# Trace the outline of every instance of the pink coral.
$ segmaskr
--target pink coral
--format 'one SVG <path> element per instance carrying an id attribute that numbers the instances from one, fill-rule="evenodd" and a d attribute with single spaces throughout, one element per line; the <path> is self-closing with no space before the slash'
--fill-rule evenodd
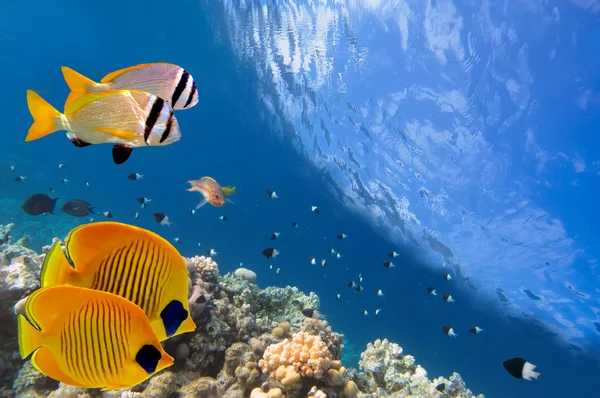
<path id="1" fill-rule="evenodd" d="M 331 362 L 331 354 L 325 342 L 318 336 L 311 335 L 305 332 L 294 333 L 291 339 L 286 339 L 281 342 L 268 346 L 265 351 L 263 357 L 259 362 L 259 366 L 266 372 L 271 372 L 276 378 L 278 374 L 283 374 L 281 367 L 287 370 L 291 367 L 300 375 L 317 378 L 321 378 L 329 369 Z M 289 371 L 285 373 L 289 376 Z"/>

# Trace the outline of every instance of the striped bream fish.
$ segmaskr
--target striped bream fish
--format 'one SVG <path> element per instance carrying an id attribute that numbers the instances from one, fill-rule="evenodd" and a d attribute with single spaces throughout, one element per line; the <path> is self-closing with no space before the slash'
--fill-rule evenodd
<path id="1" fill-rule="evenodd" d="M 113 143 L 113 161 L 118 164 L 124 163 L 129 157 L 133 148 L 149 146 L 164 146 L 177 141 L 182 137 L 177 120 L 170 105 L 159 97 L 144 91 L 126 90 L 117 91 L 113 90 L 87 94 L 65 106 L 64 115 L 57 110 L 34 91 L 28 90 L 27 95 L 28 106 L 34 121 L 29 130 L 26 141 L 36 140 L 57 131 L 66 130 L 68 137 L 75 146 L 82 147 L 94 144 Z"/>
<path id="2" fill-rule="evenodd" d="M 71 91 L 67 101 L 69 103 L 90 92 L 98 92 L 108 90 L 137 90 L 146 91 L 163 99 L 176 110 L 188 109 L 198 104 L 198 93 L 196 83 L 189 72 L 179 66 L 168 63 L 146 63 L 118 70 L 107 75 L 98 83 L 67 67 L 62 67 L 63 75 Z"/>
<path id="3" fill-rule="evenodd" d="M 155 333 L 161 342 L 170 337 L 195 330 L 196 326 L 190 315 L 188 300 L 188 274 L 185 261 L 172 244 L 153 232 L 131 225 L 114 222 L 97 222 L 78 226 L 69 233 L 65 240 L 64 253 L 59 242 L 55 243 L 46 256 L 41 273 L 41 286 L 46 287 L 66 284 L 110 292 L 123 297 L 142 308 L 148 317 Z"/>
<path id="4" fill-rule="evenodd" d="M 18 315 L 18 336 L 21 355 L 24 359 L 33 354 L 31 360 L 33 365 L 46 376 L 69 385 L 86 388 L 102 388 L 106 390 L 129 388 L 144 381 L 154 374 L 172 365 L 175 360 L 163 349 L 142 309 L 124 298 L 111 293 L 66 285 L 37 289 L 27 298 L 23 314 Z"/>

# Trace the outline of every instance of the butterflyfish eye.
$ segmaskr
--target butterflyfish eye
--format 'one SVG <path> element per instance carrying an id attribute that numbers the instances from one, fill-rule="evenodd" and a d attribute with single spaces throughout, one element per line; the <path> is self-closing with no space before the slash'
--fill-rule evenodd
<path id="1" fill-rule="evenodd" d="M 160 360 L 162 356 L 160 351 L 152 345 L 144 345 L 138 352 L 135 359 L 138 364 L 150 375 L 154 373 Z"/>

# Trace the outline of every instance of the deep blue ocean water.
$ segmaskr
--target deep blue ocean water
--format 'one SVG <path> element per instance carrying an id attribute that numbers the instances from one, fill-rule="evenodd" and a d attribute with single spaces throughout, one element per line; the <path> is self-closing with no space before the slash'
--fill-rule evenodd
<path id="1" fill-rule="evenodd" d="M 100 8 L 84 2 L 67 1 L 27 3 L 7 0 L 0 15 L 0 52 L 3 56 L 0 101 L 4 123 L 0 156 L 0 223 L 15 222 L 17 235 L 28 233 L 36 250 L 88 219 L 74 219 L 62 214 L 34 217 L 24 214 L 19 207 L 28 196 L 54 188 L 60 205 L 70 198 L 86 199 L 99 211 L 110 211 L 116 219 L 156 231 L 168 239 L 181 238 L 177 248 L 188 257 L 214 247 L 222 274 L 236 269 L 240 263 L 258 273 L 258 285 L 294 286 L 320 295 L 321 309 L 334 329 L 347 334 L 346 360 L 354 367 L 367 342 L 384 337 L 401 345 L 434 377 L 459 372 L 473 392 L 492 397 L 535 397 L 598 396 L 595 378 L 599 373 L 597 335 L 585 335 L 590 347 L 579 355 L 577 346 L 567 347 L 558 329 L 548 329 L 532 311 L 503 312 L 495 295 L 473 290 L 465 280 L 443 281 L 442 274 L 455 268 L 441 268 L 442 260 L 389 233 L 389 219 L 375 218 L 381 225 L 375 226 L 340 199 L 348 192 L 343 188 L 331 190 L 336 174 L 313 162 L 294 123 L 275 125 L 258 93 L 269 89 L 251 62 L 244 62 L 235 54 L 233 39 L 223 35 L 223 27 L 232 21 L 230 9 L 243 6 L 238 2 L 179 1 L 174 3 L 105 1 Z M 31 88 L 60 109 L 68 91 L 59 69 L 63 64 L 97 80 L 115 69 L 146 62 L 171 62 L 187 68 L 197 81 L 201 101 L 194 109 L 176 112 L 184 138 L 168 147 L 135 149 L 128 163 L 117 166 L 112 163 L 109 144 L 76 149 L 60 132 L 34 142 L 23 142 L 31 121 L 24 94 Z M 599 42 L 598 15 L 571 7 L 571 13 L 563 12 L 563 21 L 579 27 L 578 44 L 563 49 L 578 66 L 576 76 L 561 77 L 574 69 L 570 67 L 544 68 L 540 46 L 528 52 L 536 80 L 550 96 L 536 100 L 544 117 L 536 116 L 537 140 L 528 144 L 541 146 L 530 157 L 522 147 L 516 154 L 528 171 L 539 167 L 539 157 L 559 152 L 584 157 L 592 172 L 574 177 L 567 166 L 557 167 L 540 181 L 566 188 L 547 193 L 534 190 L 535 184 L 521 186 L 551 217 L 561 221 L 592 258 L 599 224 L 596 203 L 598 178 L 591 163 L 598 154 L 595 130 L 598 125 L 597 68 L 600 56 L 590 51 Z M 208 175 L 237 189 L 231 203 L 220 209 L 205 206 L 192 215 L 188 212 L 200 201 L 200 194 L 187 192 L 187 181 Z M 533 382 L 513 379 L 504 371 L 501 361 L 519 355 L 536 364 L 542 376 Z M 585 80 L 590 112 L 565 106 L 560 100 L 574 87 L 565 80 Z M 472 210 L 485 202 L 471 191 L 478 185 L 466 183 L 461 205 Z M 370 140 L 357 134 L 344 146 L 346 153 L 360 154 Z M 452 293 L 457 303 L 450 304 L 426 294 L 428 285 Z M 587 275 L 594 262 L 574 262 L 565 275 Z M 443 228 L 436 217 L 417 212 L 422 225 L 434 231 Z M 583 290 L 598 300 L 598 279 L 592 271 Z M 392 270 L 381 266 L 391 249 L 402 253 Z M 152 217 L 153 212 L 167 213 L 174 225 L 162 228 Z M 365 291 L 357 293 L 346 284 L 363 274 Z M 264 259 L 262 249 L 275 246 L 282 254 L 273 260 Z M 337 107 L 345 107 L 347 100 L 357 105 L 364 99 L 350 91 Z M 367 183 L 374 174 L 365 163 L 356 170 Z M 516 168 L 506 170 L 505 179 L 527 181 Z M 307 257 L 328 258 L 328 267 L 310 266 Z M 443 335 L 440 326 L 449 324 L 457 331 L 457 340 Z M 506 276 L 525 289 L 531 276 Z M 500 135 L 490 135 L 487 141 L 501 148 L 506 143 Z M 520 116 L 512 129 L 528 129 L 527 118 Z M 486 332 L 472 337 L 466 329 L 477 324 Z M 144 195 L 153 201 L 143 210 L 135 198 Z M 527 37 L 548 34 L 530 28 L 519 32 Z M 271 201 L 265 192 L 274 188 L 281 199 Z M 326 252 L 333 247 L 344 256 L 338 260 Z M 126 175 L 136 172 L 146 176 L 133 182 Z M 334 137 L 351 133 L 329 127 Z M 406 112 L 419 111 L 419 103 L 406 106 Z M 268 240 L 272 232 L 282 232 L 277 242 Z M 277 9 L 278 2 L 263 1 L 263 6 Z M 589 315 L 573 314 L 573 324 Z M 443 243 L 450 248 L 460 243 L 455 239 Z M 344 242 L 335 239 L 341 232 L 349 236 Z M 28 177 L 24 182 L 13 181 L 17 174 Z M 310 211 L 312 204 L 320 207 L 319 216 Z M 383 289 L 384 297 L 376 297 L 375 289 Z M 480 113 L 490 118 L 490 107 Z M 230 219 L 225 223 L 218 219 L 222 214 Z M 597 314 L 594 305 L 582 303 Z M 376 309 L 382 309 L 378 318 L 373 317 Z M 481 192 L 490 190 L 482 183 Z"/>

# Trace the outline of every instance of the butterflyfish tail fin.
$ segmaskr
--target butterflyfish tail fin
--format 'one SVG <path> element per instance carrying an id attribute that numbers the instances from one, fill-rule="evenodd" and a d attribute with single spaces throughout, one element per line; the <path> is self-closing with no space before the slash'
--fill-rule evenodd
<path id="1" fill-rule="evenodd" d="M 34 122 L 30 128 L 26 138 L 26 141 L 36 140 L 43 137 L 60 130 L 64 130 L 65 128 L 63 121 L 62 114 L 46 101 L 38 94 L 31 90 L 27 90 L 27 96 L 28 108 L 34 120 Z"/>
<path id="2" fill-rule="evenodd" d="M 47 254 L 42 266 L 40 280 L 40 284 L 42 288 L 47 287 L 61 285 L 67 283 L 73 271 L 73 269 L 69 263 L 61 247 L 60 242 L 56 241 Z"/>
<path id="3" fill-rule="evenodd" d="M 223 193 L 226 195 L 224 196 L 229 196 L 235 193 L 236 187 L 226 186 L 224 187 L 222 187 Z"/>
<path id="4" fill-rule="evenodd" d="M 35 351 L 42 346 L 42 333 L 37 329 L 21 314 L 19 314 L 18 319 L 18 335 L 20 352 L 23 359 L 27 358 Z"/>

